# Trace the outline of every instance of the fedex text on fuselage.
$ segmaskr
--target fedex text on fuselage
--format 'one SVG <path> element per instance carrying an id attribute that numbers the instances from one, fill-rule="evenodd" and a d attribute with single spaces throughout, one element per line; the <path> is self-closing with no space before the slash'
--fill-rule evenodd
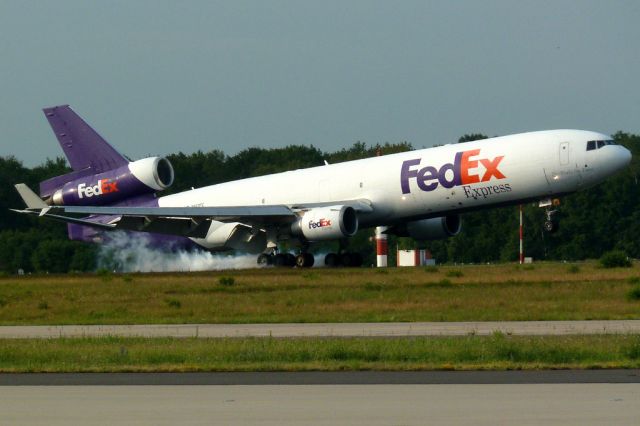
<path id="1" fill-rule="evenodd" d="M 491 159 L 480 157 L 480 149 L 456 152 L 453 163 L 446 163 L 439 168 L 429 165 L 419 168 L 422 159 L 418 158 L 404 161 L 401 167 L 400 182 L 403 195 L 411 193 L 410 181 L 414 179 L 419 189 L 426 192 L 434 191 L 440 185 L 445 188 L 490 181 L 492 179 L 505 179 L 506 177 L 498 168 L 504 156 L 497 156 Z M 479 165 L 484 166 L 484 174 L 482 170 Z"/>

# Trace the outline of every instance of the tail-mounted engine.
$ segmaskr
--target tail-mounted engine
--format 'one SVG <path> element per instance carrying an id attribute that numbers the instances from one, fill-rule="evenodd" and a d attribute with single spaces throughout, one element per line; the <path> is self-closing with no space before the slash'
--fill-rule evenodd
<path id="1" fill-rule="evenodd" d="M 353 207 L 341 205 L 315 208 L 305 211 L 296 222 L 291 225 L 291 231 L 293 235 L 300 236 L 309 241 L 315 241 L 334 240 L 355 235 L 358 229 L 358 220 L 356 211 Z"/>
<path id="2" fill-rule="evenodd" d="M 97 205 L 113 203 L 131 197 L 167 189 L 174 181 L 174 172 L 170 163 L 166 158 L 158 157 L 151 157 L 132 162 L 125 166 L 99 174 L 82 177 L 66 183 L 59 189 L 54 192 L 50 198 L 46 200 L 48 204 L 59 205 Z"/>

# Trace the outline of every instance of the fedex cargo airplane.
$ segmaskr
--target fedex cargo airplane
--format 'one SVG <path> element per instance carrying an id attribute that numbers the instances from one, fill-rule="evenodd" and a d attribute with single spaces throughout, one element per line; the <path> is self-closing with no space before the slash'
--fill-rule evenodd
<path id="1" fill-rule="evenodd" d="M 314 257 L 307 251 L 312 243 L 339 240 L 341 251 L 326 255 L 325 264 L 355 266 L 362 263 L 361 257 L 345 250 L 345 242 L 360 229 L 383 226 L 388 233 L 425 240 L 454 236 L 461 231 L 460 214 L 472 210 L 537 201 L 547 211 L 545 229 L 552 232 L 557 228 L 553 199 L 597 184 L 629 164 L 632 154 L 603 133 L 579 130 L 550 130 L 504 136 L 298 170 L 213 185 L 164 196 L 156 195 L 174 182 L 174 171 L 168 159 L 157 157 L 130 161 L 111 146 L 67 105 L 43 109 L 73 171 L 41 182 L 39 196 L 22 183 L 15 186 L 28 207 L 15 211 L 68 222 L 69 238 L 97 242 L 109 237 L 104 231 L 121 230 L 149 233 L 150 242 L 181 246 L 191 245 L 214 251 L 230 249 L 259 254 L 258 263 L 306 267 L 313 266 Z M 280 252 L 278 245 L 285 241 L 298 248 L 298 255 Z"/>

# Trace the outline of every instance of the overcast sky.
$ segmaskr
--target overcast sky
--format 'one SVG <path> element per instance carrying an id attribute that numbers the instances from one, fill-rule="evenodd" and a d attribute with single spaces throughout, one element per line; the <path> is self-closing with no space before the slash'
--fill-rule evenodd
<path id="1" fill-rule="evenodd" d="M 0 156 L 13 155 L 31 167 L 62 154 L 40 108 L 67 103 L 118 149 L 132 158 L 218 148 L 230 155 L 250 146 L 269 147 L 302 144 L 332 151 L 363 141 L 368 143 L 408 141 L 417 147 L 453 142 L 462 134 L 473 132 L 495 135 L 554 128 L 578 128 L 612 133 L 618 130 L 640 133 L 640 1 L 307 1 L 76 1 L 0 1 Z"/>

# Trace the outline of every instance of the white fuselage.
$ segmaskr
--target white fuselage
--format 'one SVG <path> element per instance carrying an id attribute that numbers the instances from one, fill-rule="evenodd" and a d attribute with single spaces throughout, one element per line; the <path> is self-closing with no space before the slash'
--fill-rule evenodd
<path id="1" fill-rule="evenodd" d="M 541 199 L 569 193 L 597 183 L 630 162 L 630 153 L 622 146 L 608 145 L 596 150 L 587 151 L 587 141 L 611 140 L 609 136 L 595 132 L 575 130 L 553 130 L 526 133 L 412 151 L 360 160 L 291 171 L 208 186 L 159 198 L 159 207 L 217 206 L 338 204 L 349 201 L 364 200 L 370 203 L 372 211 L 359 216 L 360 227 L 370 227 L 445 215 L 449 213 L 483 208 L 491 205 L 512 204 L 525 200 Z"/>

